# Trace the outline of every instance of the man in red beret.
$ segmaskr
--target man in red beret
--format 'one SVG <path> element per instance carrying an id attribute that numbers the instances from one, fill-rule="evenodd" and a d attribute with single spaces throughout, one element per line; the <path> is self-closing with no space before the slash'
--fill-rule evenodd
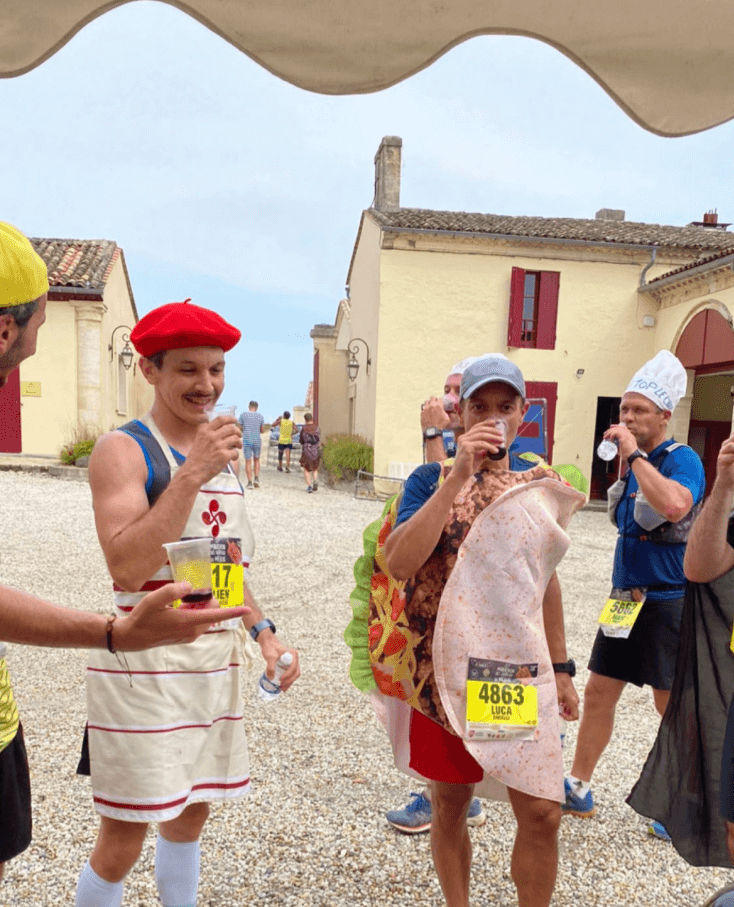
<path id="1" fill-rule="evenodd" d="M 183 538 L 208 537 L 212 567 L 212 590 L 222 606 L 248 605 L 251 610 L 243 619 L 220 625 L 189 646 L 169 646 L 151 654 L 129 654 L 126 673 L 108 653 L 93 653 L 87 675 L 88 751 L 95 808 L 102 818 L 96 845 L 78 880 L 77 907 L 106 907 L 122 903 L 124 877 L 137 861 L 149 822 L 158 822 L 155 878 L 163 907 L 195 905 L 199 873 L 199 839 L 213 799 L 233 799 L 247 794 L 250 784 L 240 685 L 241 653 L 245 629 L 259 643 L 271 678 L 280 655 L 290 650 L 294 661 L 281 678 L 283 691 L 299 676 L 298 656 L 277 638 L 274 624 L 258 610 L 243 577 L 254 546 L 244 506 L 244 493 L 232 465 L 237 462 L 242 436 L 234 416 L 207 417 L 224 389 L 225 353 L 239 341 L 240 332 L 214 312 L 187 302 L 164 305 L 145 316 L 131 332 L 131 340 L 141 355 L 140 369 L 156 393 L 151 412 L 98 439 L 90 461 L 89 475 L 98 534 L 113 582 L 115 605 L 121 614 L 133 607 L 146 591 L 171 580 L 171 573 L 163 545 Z"/>

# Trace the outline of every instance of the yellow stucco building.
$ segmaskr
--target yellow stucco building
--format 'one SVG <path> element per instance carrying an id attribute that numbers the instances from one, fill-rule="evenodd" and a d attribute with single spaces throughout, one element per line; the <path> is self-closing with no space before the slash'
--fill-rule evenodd
<path id="1" fill-rule="evenodd" d="M 590 219 L 520 217 L 402 208 L 399 201 L 402 140 L 385 136 L 375 157 L 375 199 L 362 214 L 347 279 L 348 297 L 339 304 L 334 325 L 316 325 L 312 332 L 315 354 L 314 394 L 323 435 L 350 430 L 366 437 L 375 448 L 375 474 L 404 476 L 422 460 L 419 407 L 428 394 L 441 394 L 445 376 L 454 362 L 470 355 L 501 351 L 519 365 L 528 383 L 528 396 L 545 400 L 548 453 L 554 462 L 575 463 L 592 482 L 592 495 L 602 498 L 617 464 L 605 465 L 592 454 L 603 431 L 616 418 L 618 401 L 634 371 L 660 348 L 678 353 L 689 373 L 689 392 L 673 415 L 673 430 L 678 440 L 689 441 L 704 459 L 710 478 L 712 453 L 731 427 L 734 386 L 734 238 L 711 212 L 701 221 L 680 227 L 628 222 L 623 211 L 603 209 Z M 347 376 L 349 358 L 359 365 L 354 381 Z"/>
<path id="2" fill-rule="evenodd" d="M 150 389 L 135 365 L 137 357 L 126 339 L 138 318 L 122 249 L 113 241 L 96 240 L 33 239 L 32 244 L 47 265 L 50 285 L 45 325 L 39 330 L 37 352 L 14 372 L 0 392 L 0 406 L 4 415 L 0 422 L 0 451 L 33 455 L 58 456 L 61 447 L 74 438 L 115 427 L 144 412 L 152 400 Z"/>

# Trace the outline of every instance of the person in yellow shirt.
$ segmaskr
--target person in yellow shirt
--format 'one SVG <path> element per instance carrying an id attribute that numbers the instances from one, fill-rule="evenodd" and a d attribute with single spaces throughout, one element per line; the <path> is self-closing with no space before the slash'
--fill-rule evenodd
<path id="1" fill-rule="evenodd" d="M 278 471 L 283 471 L 283 457 L 285 452 L 285 472 L 290 473 L 290 463 L 292 447 L 292 441 L 295 424 L 290 418 L 291 414 L 287 410 L 273 422 L 273 426 L 279 426 L 278 451 Z"/>

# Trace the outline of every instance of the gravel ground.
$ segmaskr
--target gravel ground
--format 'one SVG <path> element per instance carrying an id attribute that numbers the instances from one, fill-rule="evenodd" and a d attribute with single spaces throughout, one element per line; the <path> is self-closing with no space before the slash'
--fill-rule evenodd
<path id="1" fill-rule="evenodd" d="M 295 689 L 276 703 L 260 703 L 254 693 L 262 662 L 252 666 L 245 684 L 253 791 L 246 801 L 214 806 L 203 839 L 199 905 L 406 905 L 440 905 L 442 901 L 430 860 L 429 836 L 407 837 L 395 833 L 384 821 L 384 810 L 403 804 L 413 784 L 394 769 L 387 741 L 368 704 L 347 681 L 348 651 L 340 637 L 349 618 L 348 598 L 364 525 L 379 514 L 382 505 L 326 488 L 307 496 L 301 476 L 266 469 L 260 490 L 246 493 L 258 545 L 251 585 L 265 612 L 275 620 L 281 636 L 300 649 L 304 674 Z M 0 883 L 0 905 L 46 905 L 71 903 L 78 873 L 93 844 L 96 828 L 88 780 L 74 776 L 84 719 L 84 653 L 11 646 L 8 656 L 25 730 L 32 771 L 35 828 L 33 845 L 7 867 L 5 883 Z M 615 737 L 598 767 L 594 785 L 599 811 L 592 821 L 564 818 L 561 835 L 561 859 L 554 906 L 622 907 L 652 904 L 699 907 L 710 893 L 734 879 L 729 871 L 690 868 L 669 845 L 646 836 L 644 821 L 623 802 L 653 741 L 657 723 L 649 692 L 630 687 L 619 705 Z M 88 486 L 30 473 L 0 472 L 6 529 L 1 564 L 3 581 L 64 604 L 108 612 L 109 584 L 94 528 Z M 596 617 L 607 591 L 615 533 L 604 514 L 584 511 L 571 524 L 572 545 L 561 569 L 570 652 L 583 667 L 593 639 Z M 488 824 L 471 832 L 474 848 L 473 903 L 502 907 L 516 903 L 509 873 L 514 824 L 509 806 L 487 803 Z M 153 879 L 154 836 L 149 834 L 140 860 L 127 879 L 125 905 L 158 904 Z M 569 725 L 565 754 L 569 764 L 575 741 L 575 728 Z M 580 669 L 577 684 L 582 690 L 586 672 Z"/>

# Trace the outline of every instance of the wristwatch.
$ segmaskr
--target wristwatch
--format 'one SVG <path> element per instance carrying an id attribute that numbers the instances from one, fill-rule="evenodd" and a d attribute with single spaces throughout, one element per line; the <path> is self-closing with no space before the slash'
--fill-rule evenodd
<path id="1" fill-rule="evenodd" d="M 627 464 L 631 467 L 635 460 L 641 458 L 647 460 L 648 458 L 647 454 L 637 448 L 627 459 Z"/>
<path id="2" fill-rule="evenodd" d="M 275 634 L 277 629 L 271 619 L 263 619 L 251 627 L 249 631 L 252 638 L 256 641 L 261 631 L 269 628 Z"/>
<path id="3" fill-rule="evenodd" d="M 574 659 L 570 659 L 566 662 L 558 663 L 553 663 L 552 666 L 555 673 L 567 673 L 572 679 L 576 674 L 576 667 Z"/>
<path id="4" fill-rule="evenodd" d="M 423 432 L 423 436 L 424 440 L 428 440 L 437 437 L 442 436 L 442 429 L 437 427 L 429 427 Z"/>

